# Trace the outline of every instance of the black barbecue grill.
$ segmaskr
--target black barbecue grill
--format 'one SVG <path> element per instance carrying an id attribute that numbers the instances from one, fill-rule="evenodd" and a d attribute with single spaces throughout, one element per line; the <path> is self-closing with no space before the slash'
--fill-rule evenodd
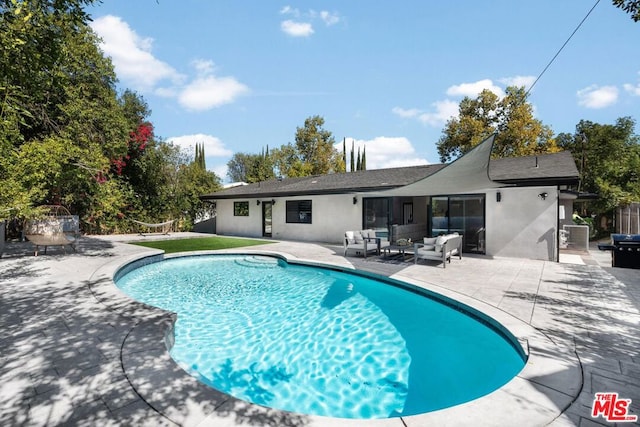
<path id="1" fill-rule="evenodd" d="M 598 248 L 601 250 L 610 250 L 612 254 L 612 266 L 616 267 L 640 269 L 640 234 L 611 234 L 611 244 L 598 244 Z"/>

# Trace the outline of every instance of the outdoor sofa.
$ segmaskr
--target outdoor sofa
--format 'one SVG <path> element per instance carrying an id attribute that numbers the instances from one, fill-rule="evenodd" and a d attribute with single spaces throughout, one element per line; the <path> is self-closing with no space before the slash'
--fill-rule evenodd
<path id="1" fill-rule="evenodd" d="M 446 263 L 451 261 L 451 257 L 457 255 L 461 260 L 462 246 L 462 236 L 456 233 L 452 234 L 442 235 L 431 238 L 424 237 L 423 243 L 414 243 L 414 264 L 417 264 L 418 259 L 434 260 L 443 262 L 443 268 L 446 268 Z"/>

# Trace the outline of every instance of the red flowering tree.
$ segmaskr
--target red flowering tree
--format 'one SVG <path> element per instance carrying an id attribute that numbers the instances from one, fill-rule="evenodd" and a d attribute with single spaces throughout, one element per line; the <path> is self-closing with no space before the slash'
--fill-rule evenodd
<path id="1" fill-rule="evenodd" d="M 127 164 L 141 156 L 153 138 L 153 124 L 149 122 L 142 122 L 138 124 L 137 128 L 129 133 L 128 150 L 126 155 L 111 159 L 111 171 L 119 176 L 123 175 Z"/>

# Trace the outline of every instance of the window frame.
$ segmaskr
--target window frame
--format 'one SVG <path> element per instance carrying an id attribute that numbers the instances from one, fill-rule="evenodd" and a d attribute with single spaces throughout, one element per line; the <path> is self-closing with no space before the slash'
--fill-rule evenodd
<path id="1" fill-rule="evenodd" d="M 313 200 L 309 199 L 303 200 L 290 200 L 286 201 L 286 210 L 285 217 L 286 223 L 297 224 L 312 224 Z"/>
<path id="2" fill-rule="evenodd" d="M 233 216 L 249 216 L 249 202 L 247 201 L 234 201 L 233 210 Z"/>

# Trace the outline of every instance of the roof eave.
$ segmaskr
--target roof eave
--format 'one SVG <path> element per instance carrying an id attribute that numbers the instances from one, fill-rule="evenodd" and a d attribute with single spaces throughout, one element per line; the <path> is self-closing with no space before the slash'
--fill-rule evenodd
<path id="1" fill-rule="evenodd" d="M 571 185 L 579 183 L 579 177 L 551 177 L 529 178 L 507 179 L 494 179 L 494 181 L 506 184 L 510 184 L 518 186 L 530 186 L 553 185 Z"/>
<path id="2" fill-rule="evenodd" d="M 237 194 L 219 194 L 213 193 L 208 195 L 200 196 L 201 200 L 244 199 L 249 198 L 289 197 L 303 196 L 324 195 L 330 195 L 371 192 L 394 189 L 395 188 L 402 187 L 404 185 L 394 185 L 391 186 L 359 187 L 332 189 L 300 191 L 260 192 L 256 192 Z"/>

